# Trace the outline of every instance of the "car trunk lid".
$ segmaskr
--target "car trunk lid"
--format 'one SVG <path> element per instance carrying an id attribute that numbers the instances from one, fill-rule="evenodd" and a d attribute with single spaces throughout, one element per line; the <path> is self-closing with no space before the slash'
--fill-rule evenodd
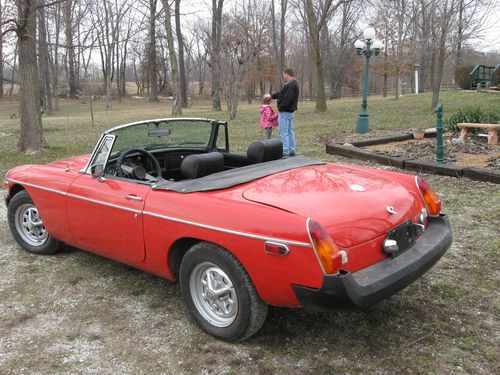
<path id="1" fill-rule="evenodd" d="M 279 208 L 320 222 L 329 232 L 336 243 L 343 247 L 350 247 L 370 240 L 380 236 L 418 213 L 418 208 L 413 195 L 405 187 L 383 175 L 367 170 L 361 170 L 339 165 L 328 164 L 319 166 L 289 170 L 262 179 L 254 183 L 242 193 L 247 200 Z"/>

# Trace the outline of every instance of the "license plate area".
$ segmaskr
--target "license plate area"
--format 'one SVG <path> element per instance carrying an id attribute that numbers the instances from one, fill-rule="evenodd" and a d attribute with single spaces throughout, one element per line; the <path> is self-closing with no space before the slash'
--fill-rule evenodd
<path id="1" fill-rule="evenodd" d="M 416 243 L 417 232 L 415 224 L 410 220 L 409 220 L 404 223 L 388 232 L 388 239 L 396 241 L 398 245 L 398 251 L 391 254 L 392 258 L 393 257 L 397 256 L 410 248 Z"/>

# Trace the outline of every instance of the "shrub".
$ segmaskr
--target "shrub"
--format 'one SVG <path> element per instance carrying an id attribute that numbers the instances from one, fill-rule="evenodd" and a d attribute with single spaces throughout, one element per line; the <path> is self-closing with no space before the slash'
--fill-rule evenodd
<path id="1" fill-rule="evenodd" d="M 470 89 L 470 78 L 469 74 L 472 70 L 474 67 L 474 65 L 466 65 L 456 69 L 454 73 L 454 77 L 455 81 L 460 88 L 465 89 Z"/>
<path id="2" fill-rule="evenodd" d="M 472 107 L 468 108 L 460 109 L 458 111 L 452 114 L 449 118 L 444 121 L 444 127 L 445 131 L 450 131 L 456 133 L 460 131 L 457 124 L 462 123 L 487 123 L 500 124 L 500 110 L 494 110 L 486 112 L 483 112 L 480 107 Z M 471 133 L 475 130 L 470 129 Z"/>
<path id="3" fill-rule="evenodd" d="M 468 108 L 460 109 L 456 112 L 451 115 L 444 123 L 444 127 L 446 131 L 450 131 L 455 133 L 460 131 L 457 125 L 459 123 L 481 123 L 482 119 L 484 115 L 482 111 L 478 106 L 473 108 Z"/>

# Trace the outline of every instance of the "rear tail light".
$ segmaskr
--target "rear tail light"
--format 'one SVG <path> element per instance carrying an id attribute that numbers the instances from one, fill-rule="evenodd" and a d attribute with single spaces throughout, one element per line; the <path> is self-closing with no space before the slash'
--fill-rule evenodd
<path id="1" fill-rule="evenodd" d="M 422 177 L 418 176 L 416 179 L 417 186 L 419 189 L 427 208 L 428 212 L 431 216 L 436 216 L 440 214 L 441 210 L 441 201 L 430 187 L 429 185 Z"/>
<path id="2" fill-rule="evenodd" d="M 347 257 L 346 252 L 338 249 L 338 248 L 326 230 L 321 224 L 313 220 L 308 220 L 308 230 L 314 249 L 316 252 L 322 265 L 324 271 L 328 274 L 333 274 L 338 273 L 342 265 L 347 262 Z"/>

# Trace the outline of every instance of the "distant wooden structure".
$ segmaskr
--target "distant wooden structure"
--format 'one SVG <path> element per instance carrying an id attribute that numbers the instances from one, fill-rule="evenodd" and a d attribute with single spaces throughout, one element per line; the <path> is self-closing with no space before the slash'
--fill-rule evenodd
<path id="1" fill-rule="evenodd" d="M 483 87 L 491 85 L 492 81 L 492 75 L 494 71 L 499 67 L 497 66 L 489 66 L 485 65 L 477 64 L 469 74 L 470 79 L 469 80 L 470 85 L 470 89 L 476 89 L 478 86 Z"/>

